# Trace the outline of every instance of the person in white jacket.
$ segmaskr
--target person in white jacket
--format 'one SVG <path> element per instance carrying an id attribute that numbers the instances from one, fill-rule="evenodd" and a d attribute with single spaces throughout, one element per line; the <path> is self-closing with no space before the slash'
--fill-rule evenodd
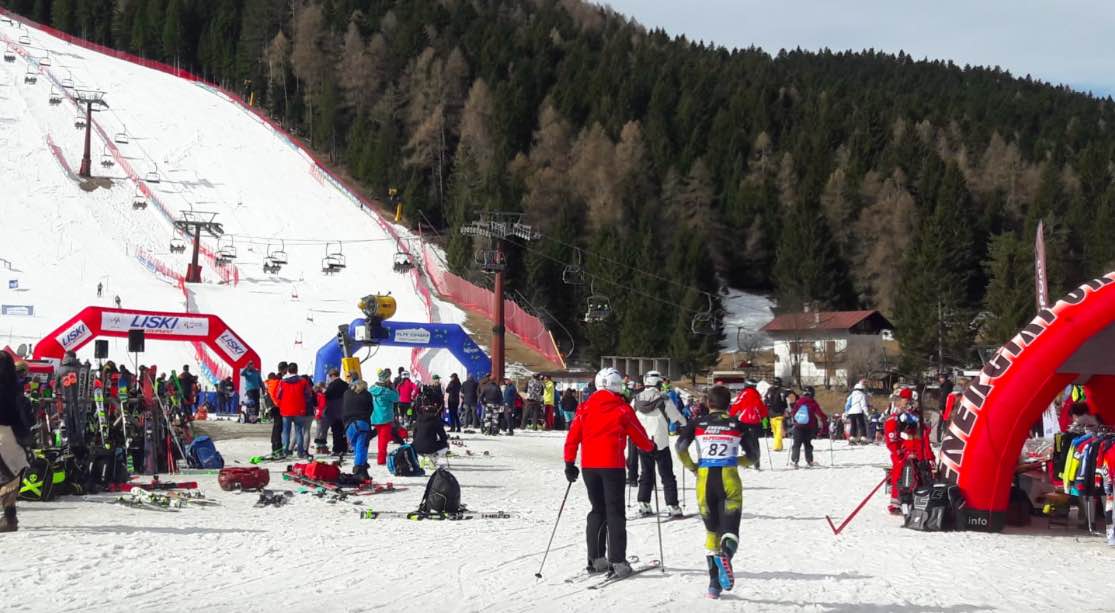
<path id="1" fill-rule="evenodd" d="M 851 426 L 849 438 L 849 444 L 868 444 L 867 435 L 866 420 L 869 410 L 869 406 L 865 382 L 861 379 L 855 385 L 847 400 L 845 407 L 845 413 Z"/>
<path id="2" fill-rule="evenodd" d="M 662 483 L 668 513 L 672 516 L 681 516 L 682 512 L 679 506 L 677 483 L 673 470 L 669 438 L 669 424 L 674 421 L 685 427 L 687 421 L 667 395 L 661 391 L 663 377 L 656 371 L 649 371 L 644 377 L 645 388 L 635 397 L 632 403 L 638 420 L 655 445 L 655 449 L 650 452 L 639 451 L 641 470 L 638 495 L 641 515 L 653 515 L 650 500 L 655 481 L 656 468 Z"/>

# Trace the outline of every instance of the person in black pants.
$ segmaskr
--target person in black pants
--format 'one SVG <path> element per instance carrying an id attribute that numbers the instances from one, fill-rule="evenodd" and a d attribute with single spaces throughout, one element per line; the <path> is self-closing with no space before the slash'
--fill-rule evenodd
<path id="1" fill-rule="evenodd" d="M 348 452 L 348 447 L 343 416 L 344 395 L 349 386 L 340 376 L 340 372 L 336 369 L 330 369 L 327 378 L 328 382 L 324 391 L 326 405 L 322 422 L 327 425 L 332 436 L 332 453 L 337 456 Z M 325 447 L 325 433 L 323 429 L 320 434 L 319 446 Z"/>
<path id="2" fill-rule="evenodd" d="M 626 465 L 627 475 L 626 484 L 631 487 L 635 487 L 639 485 L 639 454 L 634 442 L 629 439 L 627 444 Z"/>
<path id="3" fill-rule="evenodd" d="M 447 400 L 447 407 L 449 420 L 450 432 L 461 432 L 460 406 L 462 385 L 456 373 L 452 373 L 448 384 L 445 389 Z"/>
<path id="4" fill-rule="evenodd" d="M 463 426 L 470 429 L 480 425 L 477 417 L 477 413 L 479 389 L 478 381 L 474 375 L 469 375 L 466 380 L 461 386 L 462 418 Z"/>
<path id="5" fill-rule="evenodd" d="M 286 453 L 282 441 L 282 428 L 283 421 L 278 407 L 277 394 L 278 387 L 282 377 L 286 372 L 288 367 L 288 363 L 284 361 L 278 364 L 277 374 L 273 373 L 269 375 L 266 384 L 270 406 L 269 414 L 272 421 L 271 443 L 272 453 L 281 452 Z"/>
<path id="6" fill-rule="evenodd" d="M 805 459 L 808 467 L 815 466 L 812 442 L 818 432 L 823 430 L 827 419 L 814 398 L 814 391 L 812 387 L 806 387 L 801 398 L 793 404 L 790 413 L 793 424 L 793 445 L 791 457 L 794 468 L 797 469 L 802 447 L 805 449 Z"/>

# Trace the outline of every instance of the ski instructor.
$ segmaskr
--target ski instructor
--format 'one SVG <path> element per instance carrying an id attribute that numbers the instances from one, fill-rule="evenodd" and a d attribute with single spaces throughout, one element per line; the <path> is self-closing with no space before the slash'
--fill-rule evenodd
<path id="1" fill-rule="evenodd" d="M 584 480 L 591 506 L 587 519 L 586 535 L 589 573 L 610 571 L 611 577 L 622 578 L 630 575 L 632 570 L 626 558 L 626 523 L 624 495 L 625 477 L 624 451 L 629 436 L 642 451 L 651 452 L 655 448 L 622 395 L 624 388 L 624 378 L 613 368 L 604 368 L 595 377 L 596 392 L 592 394 L 577 413 L 569 430 L 564 447 L 565 473 L 569 483 L 575 482 L 580 473 L 575 463 L 579 446 Z"/>

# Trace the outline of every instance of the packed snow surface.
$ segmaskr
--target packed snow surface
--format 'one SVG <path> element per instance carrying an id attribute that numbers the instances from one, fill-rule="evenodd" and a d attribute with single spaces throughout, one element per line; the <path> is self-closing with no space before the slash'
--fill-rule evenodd
<path id="1" fill-rule="evenodd" d="M 309 158 L 248 111 L 210 88 L 73 46 L 38 31 L 0 24 L 0 48 L 18 52 L 15 63 L 0 63 L 0 253 L 0 278 L 0 304 L 33 306 L 34 316 L 0 316 L 0 344 L 33 343 L 89 304 L 108 306 L 119 295 L 124 307 L 179 312 L 187 305 L 182 292 L 168 277 L 151 271 L 153 261 L 184 274 L 190 253 L 170 254 L 174 219 L 184 211 L 213 211 L 229 238 L 224 242 L 202 239 L 209 251 L 228 245 L 235 249 L 239 285 L 221 283 L 211 262 L 202 261 L 206 283 L 191 286 L 194 310 L 219 315 L 262 356 L 265 371 L 280 359 L 296 359 L 307 372 L 317 349 L 336 335 L 336 326 L 360 316 L 354 303 L 365 294 L 391 292 L 398 301 L 397 321 L 429 321 L 431 317 L 415 289 L 415 278 L 391 272 L 398 244 L 370 215 L 324 178 Z M 95 130 L 92 142 L 93 175 L 111 178 L 111 187 L 84 192 L 51 151 L 54 144 L 75 174 L 80 163 L 84 131 L 74 128 L 78 110 L 69 97 L 84 89 L 104 91 L 108 109 L 94 113 Z M 169 366 L 195 362 L 190 345 L 150 343 L 142 360 Z M 411 365 L 410 349 L 384 347 L 367 366 Z M 125 162 L 153 193 L 145 210 L 133 210 L 138 184 L 125 173 Z M 286 250 L 289 263 L 276 274 L 263 273 L 264 258 L 273 250 Z M 463 322 L 461 311 L 435 299 L 433 320 Z M 348 268 L 332 276 L 322 274 L 322 259 L 342 252 Z M 431 362 L 435 370 L 460 369 L 446 351 Z M 119 339 L 112 344 L 112 357 L 119 359 L 127 344 Z M 116 151 L 118 163 L 106 168 L 99 162 Z M 36 84 L 25 83 L 28 71 L 38 76 Z M 61 104 L 50 104 L 51 92 L 62 96 Z M 100 299 L 94 291 L 99 282 L 105 289 Z M 22 35 L 30 36 L 30 44 L 19 44 Z M 91 343 L 81 357 L 92 357 Z"/>
<path id="2" fill-rule="evenodd" d="M 477 511 L 510 511 L 516 517 L 449 522 L 359 518 L 358 506 L 297 494 L 285 508 L 253 508 L 257 495 L 222 492 L 213 476 L 178 476 L 199 481 L 202 491 L 222 504 L 215 508 L 190 507 L 171 513 L 109 505 L 112 495 L 63 499 L 50 503 L 20 503 L 20 532 L 1 536 L 0 593 L 7 611 L 370 611 L 830 611 L 853 612 L 930 611 L 948 612 L 1064 610 L 1110 611 L 1115 552 L 1100 539 L 1074 529 L 1035 527 L 1005 534 L 912 532 L 886 513 L 882 491 L 837 538 L 823 516 L 841 521 L 879 481 L 887 456 L 884 447 L 850 448 L 838 441 L 830 458 L 827 440 L 817 443 L 819 467 L 794 471 L 786 467 L 788 451 L 772 453 L 773 471 L 764 454 L 763 472 L 743 471 L 744 501 L 740 551 L 735 560 L 737 587 L 719 602 L 705 601 L 704 529 L 698 517 L 662 524 L 665 573 L 652 571 L 600 590 L 587 589 L 596 579 L 569 585 L 585 564 L 584 521 L 589 506 L 582 481 L 573 485 L 541 580 L 535 579 L 566 486 L 561 459 L 562 433 L 517 432 L 513 438 L 463 434 L 464 448 L 454 445 L 450 468 L 461 483 L 463 503 Z M 364 509 L 412 511 L 421 499 L 425 478 L 393 478 L 407 491 L 364 497 Z M 628 553 L 646 561 L 660 558 L 654 519 L 639 519 L 628 523 Z M 263 433 L 255 437 L 216 441 L 229 466 L 270 447 Z M 686 477 L 684 499 L 689 513 L 697 507 L 691 475 Z M 298 490 L 280 478 L 281 466 L 272 464 L 271 488 Z M 373 478 L 393 479 L 373 463 Z"/>

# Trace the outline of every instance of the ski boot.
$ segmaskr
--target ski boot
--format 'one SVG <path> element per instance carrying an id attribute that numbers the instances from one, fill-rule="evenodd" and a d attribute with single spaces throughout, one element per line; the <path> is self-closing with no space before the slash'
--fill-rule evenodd
<path id="1" fill-rule="evenodd" d="M 0 533 L 7 532 L 14 532 L 18 530 L 18 523 L 15 506 L 5 507 L 3 513 L 3 518 L 0 522 Z"/>
<path id="2" fill-rule="evenodd" d="M 368 472 L 368 465 L 364 464 L 365 465 L 360 465 L 354 466 L 353 475 L 358 480 L 362 483 L 373 480 Z"/>
<path id="3" fill-rule="evenodd" d="M 606 558 L 600 557 L 589 561 L 586 570 L 589 574 L 597 574 L 609 571 L 611 569 L 611 565 Z"/>
<path id="4" fill-rule="evenodd" d="M 650 502 L 639 502 L 639 515 L 642 517 L 646 517 L 653 516 L 654 512 L 649 503 Z"/>
<path id="5" fill-rule="evenodd" d="M 611 566 L 611 570 L 609 573 L 609 578 L 620 579 L 626 578 L 633 573 L 633 569 L 627 561 L 613 563 Z"/>
<path id="6" fill-rule="evenodd" d="M 735 535 L 731 534 L 725 534 L 721 539 L 720 551 L 715 555 L 714 562 L 717 568 L 720 587 L 724 590 L 730 591 L 734 586 L 734 573 L 731 562 L 738 547 L 738 541 Z"/>
<path id="7" fill-rule="evenodd" d="M 709 586 L 706 593 L 706 598 L 712 600 L 716 600 L 720 599 L 721 589 L 717 587 Z"/>
<path id="8" fill-rule="evenodd" d="M 673 518 L 679 518 L 684 516 L 683 512 L 679 505 L 673 505 L 667 507 L 668 515 Z"/>
<path id="9" fill-rule="evenodd" d="M 326 456 L 331 453 L 329 447 L 323 444 L 316 446 L 314 454 L 322 456 Z"/>

